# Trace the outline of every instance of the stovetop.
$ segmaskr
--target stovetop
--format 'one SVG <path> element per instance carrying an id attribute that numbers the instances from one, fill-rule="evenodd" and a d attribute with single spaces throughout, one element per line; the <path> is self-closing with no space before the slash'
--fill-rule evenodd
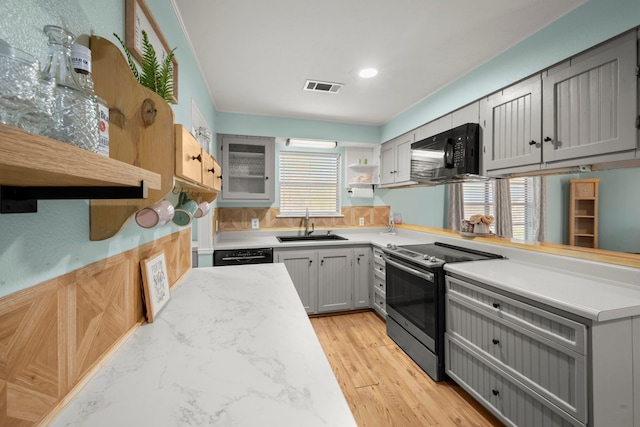
<path id="1" fill-rule="evenodd" d="M 386 250 L 389 253 L 429 267 L 440 267 L 446 263 L 462 262 L 492 259 L 499 259 L 504 258 L 504 256 L 496 254 L 464 248 L 439 242 L 428 244 L 406 245 L 399 246 L 388 244 Z"/>

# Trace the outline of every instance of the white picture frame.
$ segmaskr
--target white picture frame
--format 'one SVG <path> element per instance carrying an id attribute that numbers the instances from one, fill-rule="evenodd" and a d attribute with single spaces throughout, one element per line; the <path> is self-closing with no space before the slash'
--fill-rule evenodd
<path id="1" fill-rule="evenodd" d="M 146 309 L 146 315 L 148 323 L 152 323 L 160 311 L 168 302 L 170 298 L 170 291 L 165 259 L 164 251 L 141 261 L 141 266 L 143 287 Z"/>

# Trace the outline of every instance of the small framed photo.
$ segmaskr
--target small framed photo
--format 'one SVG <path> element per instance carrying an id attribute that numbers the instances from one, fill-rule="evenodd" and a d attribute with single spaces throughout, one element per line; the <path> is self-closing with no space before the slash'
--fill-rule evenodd
<path id="1" fill-rule="evenodd" d="M 141 261 L 143 288 L 145 300 L 147 322 L 152 323 L 159 312 L 167 303 L 170 298 L 170 292 L 164 252 L 162 252 L 151 257 Z"/>

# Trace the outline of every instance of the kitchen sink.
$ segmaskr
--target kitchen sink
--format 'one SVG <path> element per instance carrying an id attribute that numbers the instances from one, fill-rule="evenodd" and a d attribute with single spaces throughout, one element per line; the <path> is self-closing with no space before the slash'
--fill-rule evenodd
<path id="1" fill-rule="evenodd" d="M 317 234 L 319 235 L 298 236 L 300 235 L 292 236 L 276 236 L 279 242 L 286 242 L 309 241 L 328 241 L 345 240 L 349 240 L 346 238 L 338 235 L 332 234 Z"/>

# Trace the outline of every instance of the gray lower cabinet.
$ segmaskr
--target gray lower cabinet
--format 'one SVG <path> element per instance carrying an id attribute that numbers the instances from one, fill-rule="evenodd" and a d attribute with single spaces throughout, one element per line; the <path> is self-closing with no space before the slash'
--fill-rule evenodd
<path id="1" fill-rule="evenodd" d="M 318 282 L 318 269 L 317 252 L 312 250 L 289 250 L 285 251 L 276 251 L 275 262 L 284 263 L 299 295 L 305 309 L 308 314 L 317 312 Z"/>
<path id="2" fill-rule="evenodd" d="M 372 276 L 373 280 L 372 285 L 372 307 L 380 316 L 386 319 L 387 314 L 386 309 L 386 277 L 385 262 L 383 258 L 383 251 L 375 246 L 373 249 L 373 263 Z"/>
<path id="3" fill-rule="evenodd" d="M 354 248 L 354 309 L 370 308 L 371 304 L 371 255 L 372 251 L 370 247 Z"/>
<path id="4" fill-rule="evenodd" d="M 353 271 L 352 267 L 353 249 L 328 249 L 328 250 L 318 250 L 319 262 L 318 287 L 318 313 L 350 310 L 353 306 Z"/>
<path id="5" fill-rule="evenodd" d="M 370 307 L 370 278 L 371 250 L 369 246 L 360 247 L 341 247 L 322 249 L 308 249 L 298 248 L 276 249 L 274 253 L 274 261 L 285 264 L 307 313 L 312 314 L 343 311 Z"/>
<path id="6" fill-rule="evenodd" d="M 458 278 L 447 276 L 446 312 L 447 316 L 446 349 L 446 369 L 448 374 L 509 425 L 520 426 L 579 426 L 588 424 L 588 338 L 586 326 L 558 314 L 546 311 Z"/>

